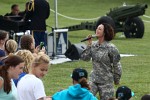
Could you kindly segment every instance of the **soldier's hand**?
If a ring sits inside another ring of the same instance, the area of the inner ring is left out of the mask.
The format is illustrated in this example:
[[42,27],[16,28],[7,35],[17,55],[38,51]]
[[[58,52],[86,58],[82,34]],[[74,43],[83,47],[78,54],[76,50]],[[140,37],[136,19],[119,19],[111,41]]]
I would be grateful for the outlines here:
[[[92,38],[87,41],[88,42],[87,45],[91,46],[92,42]],[[89,38],[93,36],[91,35],[86,36]]]

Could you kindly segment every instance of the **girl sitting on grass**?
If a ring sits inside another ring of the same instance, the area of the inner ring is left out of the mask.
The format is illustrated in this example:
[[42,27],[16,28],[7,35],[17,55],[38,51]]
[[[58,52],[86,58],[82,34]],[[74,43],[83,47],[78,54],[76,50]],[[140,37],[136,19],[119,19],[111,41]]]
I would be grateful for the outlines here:
[[5,60],[2,66],[0,66],[0,100],[18,100],[17,91],[16,87],[12,79],[17,79],[19,75],[22,71],[24,66],[24,60],[19,57],[20,56],[14,55],[9,55]]
[[43,78],[48,71],[49,62],[50,60],[49,56],[45,55],[47,54],[41,53],[42,54],[38,54],[37,57],[36,56],[32,64],[32,65],[29,69],[29,74],[27,74],[23,77],[22,78],[18,83],[17,87],[19,96],[19,100],[47,100],[45,92],[44,87],[42,80],[39,79],[42,78]]
[[29,68],[30,68],[32,63],[34,59],[34,57],[32,53],[28,50],[18,50],[15,54],[19,56],[24,60],[25,64],[24,69],[23,67],[23,72],[20,74],[18,79],[14,79],[14,82],[17,87],[17,85],[18,81],[24,76],[29,73]]

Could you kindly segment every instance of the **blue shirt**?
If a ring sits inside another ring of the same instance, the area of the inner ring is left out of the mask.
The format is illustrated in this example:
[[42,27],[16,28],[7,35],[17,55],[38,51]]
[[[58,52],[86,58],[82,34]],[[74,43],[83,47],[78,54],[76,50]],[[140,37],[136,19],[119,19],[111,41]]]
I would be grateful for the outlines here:
[[52,100],[98,100],[88,89],[84,88],[82,88],[80,84],[75,84],[77,85],[70,86],[69,88],[56,93],[52,96]]
[[18,79],[13,79],[14,82],[16,87],[17,87],[17,84],[20,79],[27,74],[24,72],[20,74]]
[[6,56],[5,51],[0,49],[0,57],[2,57]]
[[[5,57],[6,56],[5,51],[0,49],[0,57]],[[3,65],[3,62],[1,58],[0,63],[0,65]]]

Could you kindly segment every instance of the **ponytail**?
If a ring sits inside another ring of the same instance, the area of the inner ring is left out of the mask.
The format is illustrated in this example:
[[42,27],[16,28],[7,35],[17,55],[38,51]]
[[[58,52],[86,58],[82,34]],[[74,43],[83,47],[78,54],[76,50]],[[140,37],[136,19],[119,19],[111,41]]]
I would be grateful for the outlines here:
[[91,89],[87,81],[87,79],[83,77],[84,78],[79,79],[79,84],[80,84],[82,88],[87,88],[89,91]]
[[[3,78],[4,82],[4,86],[3,84],[4,88],[3,86],[4,91],[8,94],[11,90],[11,80],[8,75],[7,68],[5,65],[1,65],[3,66],[0,66],[0,76]],[[6,83],[7,83],[7,84],[6,85]]]

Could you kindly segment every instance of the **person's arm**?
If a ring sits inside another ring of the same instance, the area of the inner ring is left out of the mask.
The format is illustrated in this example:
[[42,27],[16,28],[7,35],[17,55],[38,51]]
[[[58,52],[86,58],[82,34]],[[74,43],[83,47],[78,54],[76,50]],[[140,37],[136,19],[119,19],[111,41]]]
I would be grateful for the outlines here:
[[80,58],[82,59],[80,60],[89,61],[91,60],[91,46],[87,46],[87,48],[82,52]]
[[44,97],[46,98],[42,97],[44,98],[40,98],[36,100],[52,100],[52,98],[50,97]]
[[3,86],[4,81],[2,77],[0,75],[0,90]]
[[47,100],[52,100],[52,97],[51,96],[47,96],[46,99]]
[[[89,39],[87,44],[87,48],[82,52],[80,58],[85,61],[90,61],[91,59],[91,49],[92,43],[92,39]],[[91,35],[87,36],[90,37],[91,37]]]
[[120,83],[120,79],[122,74],[122,67],[120,61],[121,58],[118,50],[116,47],[112,47],[114,48],[111,48],[111,51],[109,57],[110,55],[110,61],[112,62],[114,70],[114,76],[113,74],[114,78],[114,82],[116,86],[117,85]]
[[34,53],[38,54],[39,53],[45,53],[46,51],[44,45],[41,50],[40,48],[40,45],[39,45],[34,49]]
[[116,67],[114,67],[114,81],[115,85],[118,85],[120,83],[120,79],[122,74],[122,70],[121,63],[119,61],[116,65]]

